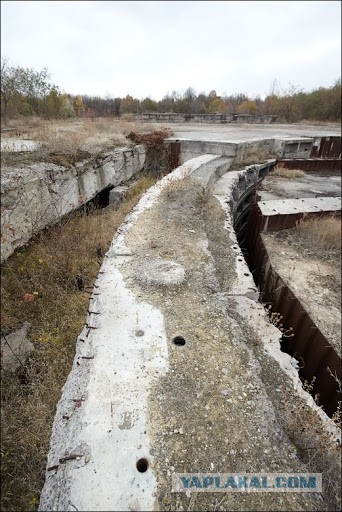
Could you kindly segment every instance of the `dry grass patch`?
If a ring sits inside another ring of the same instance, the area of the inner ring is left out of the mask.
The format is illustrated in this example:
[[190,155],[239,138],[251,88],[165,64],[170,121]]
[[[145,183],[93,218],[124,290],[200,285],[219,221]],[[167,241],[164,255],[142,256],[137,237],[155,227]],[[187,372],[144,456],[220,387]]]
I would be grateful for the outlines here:
[[[70,370],[75,351],[75,342],[84,324],[89,303],[89,293],[97,276],[102,257],[108,249],[115,231],[138,201],[140,196],[156,180],[144,176],[130,189],[127,199],[116,209],[95,210],[87,215],[81,211],[71,214],[58,225],[40,234],[27,246],[19,250],[2,265],[1,294],[1,329],[5,335],[28,321],[31,325],[30,338],[36,349],[17,374],[11,375],[2,370],[1,375],[2,392],[1,414],[2,418],[1,433],[2,442],[1,451],[2,464],[1,471],[2,488],[1,499],[1,510],[5,512],[16,510],[36,510],[45,475],[45,466],[55,409],[63,385]],[[34,300],[24,300],[28,293]]]
[[[34,118],[11,120],[9,126],[1,135],[6,138],[16,138],[35,141],[40,144],[36,152],[21,154],[21,160],[33,160],[45,159],[49,153],[69,153],[74,154],[80,151],[95,154],[102,151],[133,144],[125,137],[132,132],[143,134],[155,129],[153,125],[123,119],[103,118],[73,118],[65,120],[46,120],[35,117]],[[15,163],[19,156],[6,151],[2,156],[2,164],[9,165]]]
[[279,165],[277,165],[273,171],[269,174],[269,178],[278,178],[282,179],[293,180],[298,179],[304,176],[305,174],[302,170],[292,169],[288,169],[283,166]]
[[133,122],[123,121],[106,118],[99,118],[95,119],[87,119],[67,121],[62,122],[56,121],[43,122],[42,126],[32,132],[32,138],[38,142],[42,142],[42,146],[49,151],[75,151],[79,150],[94,153],[115,147],[123,146],[127,146],[128,142],[125,136],[133,129],[139,131],[144,128],[140,125]]
[[295,229],[301,237],[305,245],[312,249],[318,248],[328,250],[341,251],[341,218],[334,216],[320,218],[307,220],[304,219],[299,222]]

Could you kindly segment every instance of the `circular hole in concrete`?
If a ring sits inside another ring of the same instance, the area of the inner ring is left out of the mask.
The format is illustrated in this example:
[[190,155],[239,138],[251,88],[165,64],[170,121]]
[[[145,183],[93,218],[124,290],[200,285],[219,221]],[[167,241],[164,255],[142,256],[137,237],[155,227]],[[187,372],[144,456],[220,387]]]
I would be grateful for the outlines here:
[[249,276],[249,273],[244,273],[244,276]]
[[184,346],[186,342],[185,343],[185,339],[181,336],[177,336],[173,338],[173,343],[178,346]]
[[146,472],[148,468],[148,460],[145,458],[141,458],[137,461],[136,466],[137,470],[142,473]]
[[233,249],[236,250],[239,248],[236,246],[232,246]]
[[140,337],[144,335],[144,331],[142,330],[137,330],[135,333],[136,336]]
[[243,259],[242,258],[238,258],[238,261],[243,261]]

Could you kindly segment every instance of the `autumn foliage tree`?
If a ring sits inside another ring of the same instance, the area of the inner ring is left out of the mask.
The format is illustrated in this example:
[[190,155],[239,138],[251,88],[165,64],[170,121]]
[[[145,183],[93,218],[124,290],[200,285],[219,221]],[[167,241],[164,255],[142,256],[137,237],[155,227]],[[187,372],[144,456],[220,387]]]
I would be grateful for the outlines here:
[[109,94],[104,98],[100,96],[77,95],[73,96],[60,92],[59,88],[51,83],[47,69],[43,67],[42,71],[16,66],[10,66],[7,59],[2,59],[1,68],[1,108],[2,118],[6,121],[9,117],[37,115],[49,118],[82,117],[110,117],[117,118],[124,114],[138,114],[146,112],[169,112],[187,114],[265,114],[278,116],[278,120],[284,122],[297,122],[302,120],[335,121],[341,120],[341,81],[337,80],[332,87],[321,87],[310,92],[305,92],[292,85],[284,90],[275,80],[269,93],[263,100],[259,97],[251,98],[242,93],[221,96],[213,89],[208,93],[203,92],[197,93],[191,85],[183,93],[174,90],[166,94],[159,102],[149,97],[139,99],[129,94],[122,98]]
[[62,117],[68,114],[67,101],[67,97],[59,91],[58,87],[51,83],[47,68],[37,71],[32,68],[25,68],[18,66],[11,66],[6,58],[3,58],[1,62],[1,109],[2,117],[6,123],[9,117],[14,117],[18,115],[28,116],[33,114],[45,117]]

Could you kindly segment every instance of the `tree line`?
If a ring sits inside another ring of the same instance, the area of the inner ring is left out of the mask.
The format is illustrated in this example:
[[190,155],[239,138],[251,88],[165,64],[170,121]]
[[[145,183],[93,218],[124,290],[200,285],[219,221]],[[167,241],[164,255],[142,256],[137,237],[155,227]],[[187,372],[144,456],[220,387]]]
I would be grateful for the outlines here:
[[292,86],[284,90],[274,84],[271,92],[263,99],[259,97],[251,98],[244,94],[239,94],[220,96],[212,89],[208,94],[203,92],[197,93],[191,86],[183,93],[176,91],[167,94],[158,102],[150,98],[138,99],[128,94],[124,97],[107,96],[73,95],[61,91],[59,87],[51,83],[47,68],[37,71],[33,69],[9,65],[7,58],[1,61],[1,108],[2,118],[6,120],[19,116],[39,116],[44,118],[95,117],[119,117],[124,114],[139,114],[147,112],[169,112],[189,114],[205,114],[209,113],[277,115],[280,121],[289,122],[297,122],[302,120],[341,121],[341,80],[337,80],[331,87],[321,87],[308,93]]

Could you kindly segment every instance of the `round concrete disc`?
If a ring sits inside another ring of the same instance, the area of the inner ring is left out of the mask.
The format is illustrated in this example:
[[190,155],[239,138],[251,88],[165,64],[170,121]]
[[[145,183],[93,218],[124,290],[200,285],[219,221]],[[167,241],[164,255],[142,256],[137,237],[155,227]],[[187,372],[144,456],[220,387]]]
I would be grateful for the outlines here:
[[171,285],[176,285],[181,283],[185,280],[186,274],[184,267],[171,260],[153,259],[144,262],[137,272],[137,278],[147,284],[164,285],[166,286]]

